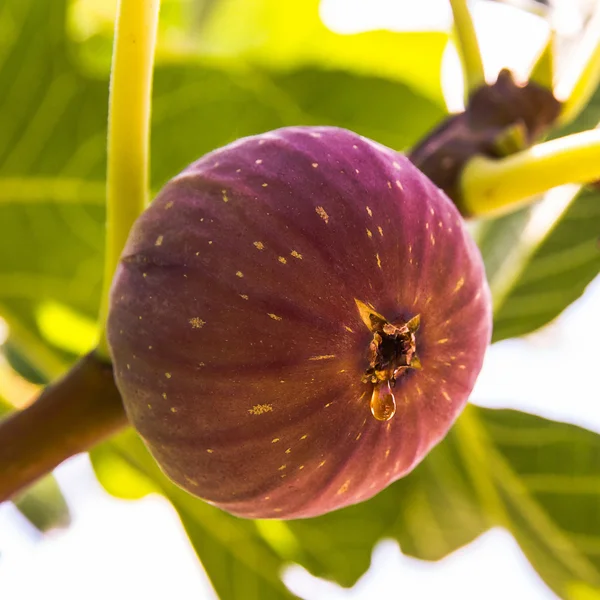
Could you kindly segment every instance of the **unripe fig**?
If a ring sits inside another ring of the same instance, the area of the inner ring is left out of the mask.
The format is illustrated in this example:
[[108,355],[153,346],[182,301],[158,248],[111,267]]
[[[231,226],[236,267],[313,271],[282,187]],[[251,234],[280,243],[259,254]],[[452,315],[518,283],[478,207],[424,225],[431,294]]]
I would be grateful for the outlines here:
[[466,402],[478,374],[491,333],[490,299],[481,258],[452,202],[403,155],[349,131],[331,127],[291,127],[239,140],[200,159],[170,181],[133,227],[113,284],[108,332],[117,383],[131,421],[166,474],[184,489],[234,514],[254,518],[290,518],[315,516],[368,498],[407,473],[443,438]]

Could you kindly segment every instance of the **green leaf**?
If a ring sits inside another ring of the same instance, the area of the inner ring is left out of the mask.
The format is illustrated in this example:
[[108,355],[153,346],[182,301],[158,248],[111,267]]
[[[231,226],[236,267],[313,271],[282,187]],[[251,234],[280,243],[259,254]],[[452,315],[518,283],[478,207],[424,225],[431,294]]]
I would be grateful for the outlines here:
[[508,528],[545,582],[561,597],[567,597],[574,586],[589,586],[600,591],[600,472],[598,468],[600,456],[600,436],[575,426],[551,421],[516,411],[476,409],[467,411],[466,416],[474,437],[484,452],[478,455],[478,462],[486,467],[487,476],[493,487],[491,502],[496,506],[493,516],[498,524]]
[[55,346],[76,355],[82,355],[93,349],[96,341],[96,328],[94,322],[65,305],[52,301],[40,303],[36,312],[36,319],[38,328],[46,340]]
[[[14,503],[17,508],[33,526],[43,533],[54,529],[67,527],[71,520],[69,509],[57,483],[53,475],[48,475],[40,480],[26,491],[15,498]],[[0,420],[11,412],[14,408],[10,403],[0,396]]]
[[284,3],[277,0],[260,0],[250,3],[243,0],[229,0],[218,3],[201,31],[202,47],[207,52],[239,57],[255,64],[265,65],[274,70],[288,70],[310,66],[325,66],[331,68],[339,68],[361,74],[372,74],[395,80],[402,80],[424,91],[434,99],[441,100],[441,59],[449,37],[447,32],[402,32],[378,31],[355,34],[341,34],[330,31],[320,19],[320,0],[306,0],[301,3]]
[[[285,587],[279,577],[284,561],[259,534],[254,522],[236,518],[193,497],[170,482],[162,473],[137,436],[131,430],[93,450],[91,454],[96,473],[102,483],[109,490],[120,495],[118,489],[124,489],[123,497],[130,498],[156,491],[166,496],[178,512],[192,544],[220,598],[224,600],[280,600],[294,597]],[[132,477],[129,481],[121,475],[126,472]]]
[[[0,208],[0,314],[10,315],[29,331],[38,340],[58,350],[68,363],[90,338],[89,328],[81,325],[96,316],[101,285],[104,237],[104,185],[108,79],[98,80],[76,63],[64,30],[64,2],[36,3],[31,0],[9,0],[5,5],[15,34],[0,52]],[[291,124],[331,124],[349,127],[398,148],[405,148],[443,117],[445,109],[402,83],[372,76],[307,68],[284,73],[270,72],[264,68],[207,62],[188,57],[181,64],[171,61],[156,66],[152,131],[152,184],[155,190],[197,157],[236,138]],[[62,338],[42,318],[45,306],[61,306]]]
[[[48,378],[36,366],[19,348],[15,346],[12,338],[2,346],[2,354],[11,368],[20,376],[29,382],[38,385],[44,385],[48,383]],[[0,309],[0,314],[3,312]]]
[[106,101],[99,102],[97,98],[106,97],[105,87],[96,82],[79,76],[69,61],[64,35],[65,6],[63,2],[42,3],[9,1],[2,4],[2,21],[10,35],[3,36],[0,53],[0,164],[0,312],[11,325],[18,324],[22,332],[11,326],[12,341],[22,355],[22,337],[44,342],[35,315],[40,303],[52,299],[95,319],[97,297],[100,292],[100,272],[102,264],[103,208],[96,202],[78,204],[71,199],[92,191],[69,174],[73,162],[86,157],[85,142],[105,129],[105,124],[97,121],[106,117]]
[[570,587],[568,593],[566,597],[569,600],[600,600],[600,590],[592,588],[584,584],[575,584]]
[[115,439],[115,443],[108,443],[97,446],[90,453],[91,462],[96,475],[108,493],[127,500],[133,500],[140,499],[151,493],[160,493],[160,487],[140,469],[133,465],[124,452],[119,450],[118,440],[123,439],[120,445],[126,448],[128,444],[133,445],[125,435],[121,438]]
[[31,486],[26,492],[15,498],[14,503],[17,508],[37,530],[43,533],[56,529],[60,529],[68,527],[72,521],[69,509],[55,478],[51,475],[43,478]]
[[326,124],[352,128],[359,133],[372,136],[396,148],[406,148],[444,116],[442,108],[400,83],[393,83],[376,77],[352,75],[344,72],[307,69],[282,75],[276,75],[254,69],[224,71],[206,66],[187,66],[158,68],[155,77],[155,99],[153,107],[153,181],[156,188],[204,153],[244,136],[292,124]]
[[600,225],[600,192],[587,190],[575,195],[549,196],[534,206],[483,225],[478,240],[485,262],[494,304],[494,324],[493,341],[526,334],[543,326],[556,317],[581,295],[600,270],[600,252],[598,244]]
[[[440,31],[373,31],[357,34],[337,33],[327,28],[320,16],[320,0],[287,3],[276,0],[206,0],[189,5],[176,0],[161,2],[157,56],[180,61],[193,57],[215,57],[274,73],[284,73],[296,70],[313,69],[342,70],[352,74],[373,76],[409,85],[437,103],[443,104],[440,73],[443,54],[448,42],[448,33]],[[75,37],[81,41],[76,50],[83,60],[101,72],[107,73],[109,68],[114,11],[98,0],[75,3],[71,15],[71,28]]]

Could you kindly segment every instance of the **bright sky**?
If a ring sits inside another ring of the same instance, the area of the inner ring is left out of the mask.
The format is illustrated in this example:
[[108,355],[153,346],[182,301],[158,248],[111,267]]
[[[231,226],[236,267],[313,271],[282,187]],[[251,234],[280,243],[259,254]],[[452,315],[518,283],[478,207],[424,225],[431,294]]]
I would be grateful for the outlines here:
[[[58,469],[58,476],[73,509],[74,523],[68,531],[55,534],[40,542],[14,508],[0,505],[0,599],[31,600],[42,596],[65,600],[119,600],[127,598],[175,598],[179,600],[214,598],[214,594],[189,545],[175,514],[167,502],[155,496],[136,502],[118,501],[104,493],[91,474],[86,457],[78,457]],[[582,425],[600,433],[600,409],[598,405],[597,342],[600,337],[600,280],[596,281],[584,296],[553,325],[527,339],[506,341],[491,347],[472,400],[488,407],[511,407]],[[555,597],[539,579],[509,534],[495,529],[463,549],[437,563],[426,563],[403,556],[394,542],[382,542],[374,552],[372,568],[353,590],[348,591],[313,578],[299,568],[290,568],[285,579],[293,591],[307,600],[318,600],[418,598],[424,600],[459,597],[463,600],[504,600],[511,597],[532,600],[549,600]],[[358,27],[424,28],[447,27],[450,17],[447,0],[324,0],[322,14],[328,25],[344,32],[356,31]],[[495,72],[504,64],[522,69],[546,34],[545,26],[532,17],[515,21],[514,11],[495,4],[478,5],[475,14],[489,74]],[[511,44],[502,43],[508,17],[511,21]],[[454,103],[459,102],[461,92],[455,88],[447,93]],[[449,67],[456,78],[459,66],[449,58]]]

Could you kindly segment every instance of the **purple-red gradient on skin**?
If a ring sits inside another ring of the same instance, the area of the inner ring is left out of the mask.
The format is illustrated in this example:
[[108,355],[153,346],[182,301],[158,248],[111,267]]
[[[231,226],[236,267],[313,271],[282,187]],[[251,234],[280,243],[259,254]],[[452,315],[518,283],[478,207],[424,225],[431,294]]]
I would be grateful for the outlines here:
[[[481,258],[452,202],[402,155],[349,131],[331,127],[290,127],[247,138],[204,156],[169,182],[134,226],[113,284],[108,330],[117,383],[131,421],[167,475],[186,490],[234,514],[251,518],[293,518],[314,516],[367,499],[414,468],[448,430],[468,400],[491,336],[490,298]],[[356,300],[372,307],[392,323],[420,316],[415,348],[423,368],[404,371],[393,390],[398,410],[388,422],[374,419],[369,406],[374,384],[363,382],[372,334],[361,318]]]

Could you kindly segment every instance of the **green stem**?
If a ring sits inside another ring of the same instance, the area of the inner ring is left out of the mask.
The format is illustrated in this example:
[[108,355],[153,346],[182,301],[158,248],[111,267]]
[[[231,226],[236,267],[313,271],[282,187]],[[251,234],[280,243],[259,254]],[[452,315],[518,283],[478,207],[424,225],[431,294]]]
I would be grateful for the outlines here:
[[588,103],[600,83],[600,5],[595,11],[588,25],[582,40],[579,44],[575,56],[567,64],[555,87],[555,95],[563,104],[558,124],[563,125],[571,122],[578,116]]
[[107,201],[107,226],[104,283],[99,319],[100,335],[97,354],[105,359],[109,358],[105,330],[109,307],[109,297],[112,280],[121,254],[133,223],[145,208],[148,202],[149,138],[152,77],[160,0],[120,0],[117,14],[110,88],[108,138]]
[[465,77],[465,85],[467,93],[467,97],[473,92],[485,83],[485,76],[483,62],[472,18],[467,4],[467,0],[450,0],[458,42],[458,47]]
[[518,205],[525,204],[536,196],[558,186],[570,183],[590,183],[600,179],[600,129],[595,129],[546,142],[502,159],[491,159],[478,156],[472,159],[463,170],[461,177],[462,202],[468,214],[473,216],[499,213],[515,209]]
[[552,30],[547,41],[538,55],[531,69],[530,73],[529,80],[551,91],[553,90],[555,63],[554,51],[556,42],[556,35],[554,30]]

